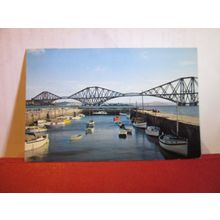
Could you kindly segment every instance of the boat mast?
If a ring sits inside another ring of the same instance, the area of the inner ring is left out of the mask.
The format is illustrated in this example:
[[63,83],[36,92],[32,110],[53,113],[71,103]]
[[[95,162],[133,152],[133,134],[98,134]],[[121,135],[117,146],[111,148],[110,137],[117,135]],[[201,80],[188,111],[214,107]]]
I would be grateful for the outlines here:
[[144,110],[144,104],[143,93],[142,94],[142,110]]
[[176,135],[179,136],[179,122],[178,118],[179,112],[178,106],[178,102],[177,101],[176,110],[176,117],[177,115],[176,122]]

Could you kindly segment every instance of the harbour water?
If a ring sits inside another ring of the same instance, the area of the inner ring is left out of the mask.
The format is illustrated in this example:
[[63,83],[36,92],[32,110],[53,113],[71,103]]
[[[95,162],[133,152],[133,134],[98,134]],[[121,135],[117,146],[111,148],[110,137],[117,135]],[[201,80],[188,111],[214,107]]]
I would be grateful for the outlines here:
[[[32,161],[104,161],[127,160],[153,160],[164,159],[168,156],[163,153],[159,147],[158,138],[150,137],[145,134],[144,129],[134,129],[132,126],[130,121],[124,116],[121,117],[121,121],[125,124],[126,128],[132,128],[132,135],[128,135],[126,139],[120,139],[118,135],[119,131],[118,125],[114,124],[113,119],[114,116],[107,115],[99,116],[86,116],[80,120],[76,120],[71,124],[59,128],[49,129],[48,131],[50,142],[48,146],[46,146],[48,149],[44,151],[41,150],[38,154],[34,152],[34,157],[28,158]],[[95,132],[92,134],[85,134],[86,123],[91,119],[95,121]],[[83,138],[78,141],[71,141],[70,137],[77,134],[82,134]],[[172,158],[172,154],[168,155]]]

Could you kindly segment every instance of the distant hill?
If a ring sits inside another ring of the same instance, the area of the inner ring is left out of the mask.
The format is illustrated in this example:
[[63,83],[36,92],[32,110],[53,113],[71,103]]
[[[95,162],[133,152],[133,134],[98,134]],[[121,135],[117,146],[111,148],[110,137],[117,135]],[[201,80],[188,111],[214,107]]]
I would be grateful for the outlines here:
[[167,105],[174,105],[176,104],[171,102],[167,102],[153,101],[155,102],[145,103],[143,104],[146,106],[154,106]]

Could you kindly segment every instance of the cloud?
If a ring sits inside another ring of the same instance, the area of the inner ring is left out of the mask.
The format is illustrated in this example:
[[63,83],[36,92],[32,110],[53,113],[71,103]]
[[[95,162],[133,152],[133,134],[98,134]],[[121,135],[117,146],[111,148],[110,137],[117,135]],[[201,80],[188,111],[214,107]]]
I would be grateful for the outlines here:
[[195,61],[189,60],[182,60],[184,61],[180,61],[179,64],[181,66],[190,66],[195,64]]
[[46,50],[44,49],[28,49],[27,52],[34,55],[39,55],[45,53]]

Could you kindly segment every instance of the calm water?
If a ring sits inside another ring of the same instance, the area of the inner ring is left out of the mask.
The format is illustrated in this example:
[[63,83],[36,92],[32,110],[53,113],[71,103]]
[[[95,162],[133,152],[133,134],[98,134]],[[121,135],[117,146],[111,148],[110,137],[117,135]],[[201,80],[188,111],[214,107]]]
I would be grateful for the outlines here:
[[[128,135],[126,139],[119,139],[118,134],[119,130],[118,126],[113,123],[113,116],[86,116],[86,117],[74,122],[70,125],[65,126],[61,128],[53,129],[48,130],[50,142],[47,150],[41,152],[33,157],[32,160],[37,161],[92,161],[115,160],[151,160],[164,159],[165,157],[161,152],[157,138],[148,137],[142,129],[134,129],[131,125],[130,120],[123,116],[120,118],[127,128],[132,128],[133,132],[132,135]],[[95,130],[94,134],[85,134],[86,123],[91,119],[95,120]],[[75,134],[83,134],[83,138],[77,142],[70,141],[70,137]]]

